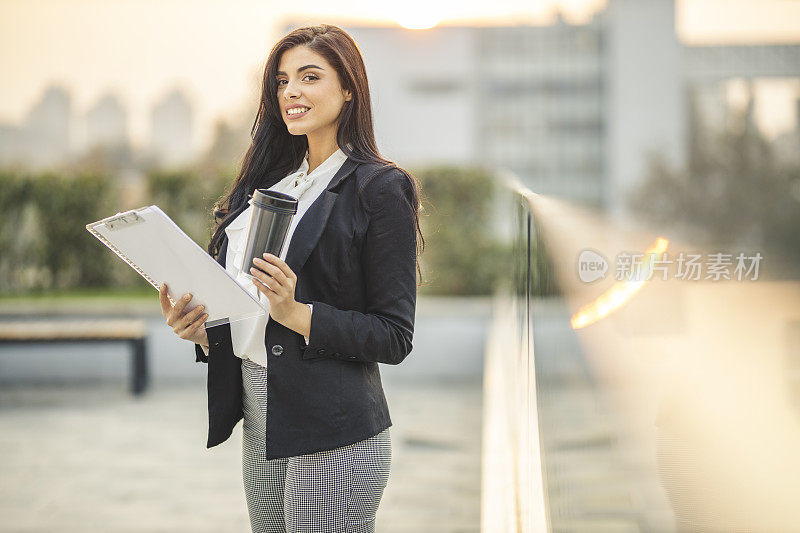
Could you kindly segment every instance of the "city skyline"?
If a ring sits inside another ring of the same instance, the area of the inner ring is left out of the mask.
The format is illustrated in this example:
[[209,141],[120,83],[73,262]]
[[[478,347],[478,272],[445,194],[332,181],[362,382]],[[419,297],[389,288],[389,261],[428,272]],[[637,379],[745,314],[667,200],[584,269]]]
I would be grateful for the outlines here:
[[71,93],[62,86],[50,85],[44,89],[41,99],[35,103],[19,123],[13,124],[0,122],[0,160],[1,164],[21,165],[30,168],[40,168],[54,164],[72,164],[84,158],[96,156],[98,148],[118,164],[136,166],[141,164],[172,165],[188,164],[204,154],[206,147],[197,146],[194,140],[195,111],[183,92],[173,91],[154,103],[148,111],[148,133],[144,143],[136,144],[131,142],[128,125],[129,113],[125,103],[113,92],[104,93],[89,109],[75,110]]
[[[327,21],[342,25],[413,23],[424,10],[423,3],[407,3],[404,12],[389,13],[383,8],[358,1],[340,5],[336,18],[326,13],[322,2],[305,3],[305,14],[291,11],[282,6],[249,1],[236,3],[240,10],[215,0],[188,3],[181,1],[161,3],[126,1],[102,2],[71,0],[66,2],[5,0],[0,5],[0,69],[14,74],[1,90],[0,122],[15,124],[22,120],[50,85],[60,85],[72,95],[74,112],[81,114],[93,107],[105,94],[113,93],[123,102],[129,115],[128,134],[135,146],[146,146],[149,139],[149,108],[175,90],[185,93],[196,113],[194,133],[198,148],[209,145],[214,122],[221,117],[233,123],[256,108],[264,60],[288,20],[311,22]],[[676,20],[678,36],[685,44],[760,40],[764,42],[800,41],[800,28],[791,28],[787,21],[800,18],[800,2],[762,1],[683,0],[676,4]],[[492,5],[492,18],[477,10],[460,9],[453,3],[439,3],[428,17],[438,18],[440,25],[502,24],[512,19],[519,24],[546,24],[552,21],[553,9],[558,7],[567,23],[584,23],[608,3],[603,0],[551,0],[531,3],[505,2]],[[181,39],[176,40],[174,27],[181,26]],[[226,28],[234,34],[225,39]],[[359,18],[342,19],[355,13]]]

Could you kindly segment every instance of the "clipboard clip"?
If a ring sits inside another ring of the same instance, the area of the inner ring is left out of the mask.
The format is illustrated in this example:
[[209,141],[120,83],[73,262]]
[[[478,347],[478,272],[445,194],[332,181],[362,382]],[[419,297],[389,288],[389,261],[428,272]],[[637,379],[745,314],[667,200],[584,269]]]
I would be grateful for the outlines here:
[[117,230],[122,228],[131,226],[137,223],[144,221],[144,218],[139,216],[134,210],[111,217],[105,221],[105,226],[110,230]]

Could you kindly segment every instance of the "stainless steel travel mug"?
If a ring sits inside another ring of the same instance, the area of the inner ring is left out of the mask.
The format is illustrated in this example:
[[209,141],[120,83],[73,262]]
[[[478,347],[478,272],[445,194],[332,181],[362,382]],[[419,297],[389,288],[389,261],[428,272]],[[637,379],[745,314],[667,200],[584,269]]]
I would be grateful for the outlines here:
[[252,208],[247,234],[245,250],[240,268],[243,273],[251,277],[250,268],[254,266],[253,259],[257,257],[263,259],[263,253],[269,253],[279,257],[292,219],[297,210],[298,200],[291,195],[267,189],[256,189],[252,196]]

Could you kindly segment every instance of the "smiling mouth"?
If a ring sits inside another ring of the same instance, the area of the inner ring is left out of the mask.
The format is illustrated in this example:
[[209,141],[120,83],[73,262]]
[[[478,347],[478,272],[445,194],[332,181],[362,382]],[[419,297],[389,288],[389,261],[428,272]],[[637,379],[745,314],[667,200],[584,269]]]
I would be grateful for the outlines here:
[[307,108],[293,108],[286,112],[288,118],[292,119],[301,117],[305,115],[310,109],[306,107]]

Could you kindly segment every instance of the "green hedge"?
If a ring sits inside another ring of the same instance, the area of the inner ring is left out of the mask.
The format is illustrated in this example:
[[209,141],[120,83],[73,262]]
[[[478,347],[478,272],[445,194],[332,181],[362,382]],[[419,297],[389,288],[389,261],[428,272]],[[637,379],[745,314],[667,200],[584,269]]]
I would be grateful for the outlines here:
[[[0,171],[0,295],[44,293],[79,288],[148,289],[149,284],[85,229],[86,224],[124,210],[120,200],[122,191],[113,177],[106,173],[87,171],[72,173]],[[145,176],[145,198],[141,205],[158,204],[193,238],[205,248],[208,241],[212,222],[210,215],[214,200],[221,194],[224,183],[232,178],[202,176],[200,172],[189,170],[181,172],[152,172]]]
[[[0,282],[0,295],[23,294],[81,288],[148,289],[148,284],[85,229],[85,224],[124,210],[120,204],[121,190],[114,178],[106,173],[90,172],[62,175],[48,172],[32,173],[0,171]],[[491,207],[495,191],[494,179],[484,170],[439,165],[414,172],[422,184],[423,205],[419,218],[427,246],[420,259],[423,276],[422,294],[482,295],[491,293],[498,280],[508,269],[510,246],[500,244],[490,228]],[[145,176],[143,205],[157,204],[191,237],[203,248],[207,247],[213,222],[212,209],[214,203],[232,183],[235,177],[232,170],[189,170],[153,171]]]
[[414,172],[422,185],[423,209],[419,215],[426,248],[420,258],[424,284],[420,289],[420,294],[443,295],[488,295],[494,291],[499,280],[507,276],[511,254],[511,244],[502,244],[491,228],[492,208],[497,186],[493,177],[488,171],[478,168],[441,165],[421,169]]
[[0,256],[0,268],[3,294],[80,287],[95,287],[108,285],[113,278],[110,268],[110,258],[104,247],[97,247],[97,241],[85,228],[86,222],[104,217],[112,209],[110,200],[116,193],[113,182],[106,176],[89,173],[73,175],[60,175],[52,173],[26,174],[2,171],[0,175],[0,240],[3,252]]
[[203,172],[191,170],[175,171],[156,171],[147,174],[147,186],[148,204],[156,204],[166,213],[191,237],[203,248],[207,248],[213,226],[213,204],[224,194],[226,185],[231,187],[236,176],[219,172]]

